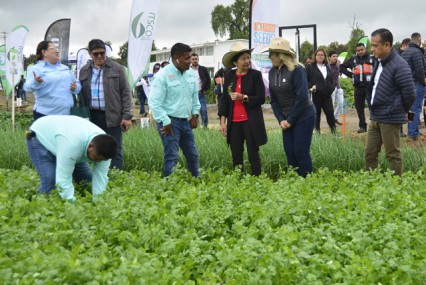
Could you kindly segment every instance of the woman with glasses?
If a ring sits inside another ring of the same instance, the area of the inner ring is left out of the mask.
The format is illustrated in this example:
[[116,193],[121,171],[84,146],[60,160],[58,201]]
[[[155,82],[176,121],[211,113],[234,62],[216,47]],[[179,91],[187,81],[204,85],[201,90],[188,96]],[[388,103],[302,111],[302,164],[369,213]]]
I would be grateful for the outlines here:
[[220,126],[222,134],[226,137],[231,149],[233,163],[234,167],[239,166],[243,167],[244,140],[246,143],[248,156],[251,166],[251,174],[257,176],[261,174],[261,160],[259,154],[259,147],[267,143],[267,138],[261,105],[265,102],[265,88],[262,77],[260,72],[251,68],[251,50],[247,49],[242,43],[238,42],[231,47],[230,52],[226,53],[222,60],[223,65],[229,70],[225,75],[223,90],[223,95],[220,101],[219,108],[219,115],[221,119]]
[[281,128],[282,132],[284,149],[287,159],[288,165],[295,169],[300,176],[305,177],[312,172],[312,160],[310,154],[310,149],[313,130],[315,122],[315,108],[308,95],[308,86],[305,72],[302,66],[298,64],[295,54],[291,51],[289,41],[280,37],[271,39],[271,44],[264,49],[263,52],[269,52],[269,57],[273,66],[269,73],[269,87],[271,98],[271,106]]
[[315,51],[312,64],[306,66],[308,85],[312,93],[312,99],[316,109],[316,117],[315,130],[320,134],[321,109],[324,110],[327,122],[330,128],[332,133],[336,133],[336,127],[334,113],[333,102],[331,96],[334,90],[333,82],[330,68],[327,59],[325,50],[320,48]]
[[41,117],[48,115],[70,115],[70,108],[74,105],[73,94],[77,94],[81,88],[80,84],[68,67],[60,63],[59,52],[54,43],[50,41],[43,41],[38,44],[36,51],[36,64],[27,68],[27,78],[24,87],[25,91],[34,92],[35,102],[33,109],[34,121]]

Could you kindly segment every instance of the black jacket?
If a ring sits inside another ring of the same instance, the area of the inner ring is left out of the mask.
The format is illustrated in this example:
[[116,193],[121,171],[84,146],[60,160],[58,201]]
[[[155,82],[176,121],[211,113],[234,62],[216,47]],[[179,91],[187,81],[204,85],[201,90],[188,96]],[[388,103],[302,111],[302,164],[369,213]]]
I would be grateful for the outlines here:
[[411,69],[414,82],[418,82],[422,84],[422,85],[426,85],[425,81],[426,63],[423,49],[421,49],[421,47],[414,43],[410,42],[408,48],[404,50],[404,51],[401,56],[407,61]]
[[269,88],[271,100],[271,106],[276,117],[279,123],[284,120],[287,120],[292,126],[298,121],[302,121],[317,113],[308,95],[308,87],[305,70],[302,66],[296,66],[292,72],[288,70],[287,66],[283,65],[280,69],[273,67],[269,72]]
[[401,57],[392,49],[390,54],[385,58],[381,62],[383,70],[379,78],[378,84],[376,88],[373,104],[371,104],[372,93],[374,85],[374,78],[378,68],[379,62],[376,62],[372,76],[372,80],[367,88],[366,97],[370,112],[371,120],[391,124],[402,124],[406,122],[406,115],[410,109],[415,99],[415,94],[414,85],[410,68],[406,61]]
[[205,92],[209,90],[211,85],[211,79],[208,71],[206,67],[199,65],[198,67],[198,71],[200,79],[202,84],[201,89],[201,91]]
[[312,64],[306,66],[306,70],[309,89],[310,87],[311,89],[313,85],[316,85],[316,92],[313,93],[313,96],[325,96],[323,97],[331,96],[334,90],[333,80],[332,79],[330,67],[326,64],[327,71],[327,75],[325,79],[324,78],[316,63],[312,63]]
[[[249,69],[246,75],[242,77],[241,88],[241,93],[248,96],[249,101],[243,103],[248,117],[248,121],[250,128],[253,132],[253,136],[257,146],[260,146],[266,144],[267,140],[266,128],[265,127],[262,109],[262,105],[265,101],[265,87],[263,81],[262,74],[258,71],[253,69]],[[223,95],[220,100],[219,109],[219,116],[225,116],[227,119],[227,141],[230,145],[230,136],[231,132],[234,102],[232,100],[228,92],[228,87],[232,82],[232,86],[236,86],[237,81],[236,70],[231,70],[225,74],[225,81],[223,91]]]

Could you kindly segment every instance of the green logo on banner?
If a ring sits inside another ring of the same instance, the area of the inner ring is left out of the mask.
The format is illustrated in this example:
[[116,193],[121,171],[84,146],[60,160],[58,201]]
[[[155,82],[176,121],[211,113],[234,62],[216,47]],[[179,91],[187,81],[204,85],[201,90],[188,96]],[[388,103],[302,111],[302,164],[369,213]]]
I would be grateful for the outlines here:
[[8,60],[11,62],[16,62],[18,58],[19,53],[18,49],[14,48],[11,48],[8,53],[7,56]]
[[135,17],[132,22],[132,31],[133,35],[135,38],[139,38],[143,36],[145,34],[145,30],[146,30],[143,24],[141,23],[140,22],[141,17],[143,16],[143,12],[142,12]]

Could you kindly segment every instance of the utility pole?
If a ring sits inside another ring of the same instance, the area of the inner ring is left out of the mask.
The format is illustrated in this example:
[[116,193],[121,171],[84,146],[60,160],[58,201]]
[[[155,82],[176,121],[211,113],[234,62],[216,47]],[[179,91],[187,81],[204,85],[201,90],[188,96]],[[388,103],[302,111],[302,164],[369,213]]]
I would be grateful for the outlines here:
[[[0,38],[3,40],[3,44],[5,45],[6,48],[6,43],[7,33],[5,32],[1,32],[0,34]],[[0,83],[2,90],[5,90],[5,87],[3,83],[3,80],[0,76]],[[8,103],[6,99],[6,108],[8,107]],[[5,55],[6,57],[6,54]]]

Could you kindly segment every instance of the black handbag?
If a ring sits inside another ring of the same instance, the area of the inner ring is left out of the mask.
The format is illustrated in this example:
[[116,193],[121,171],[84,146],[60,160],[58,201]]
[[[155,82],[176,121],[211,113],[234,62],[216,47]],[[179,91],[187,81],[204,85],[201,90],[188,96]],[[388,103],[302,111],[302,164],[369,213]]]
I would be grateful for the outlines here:
[[84,101],[82,97],[81,93],[77,93],[79,94],[73,94],[74,105],[70,110],[70,114],[73,115],[81,117],[89,120],[90,118],[90,110],[88,106],[85,106]]

